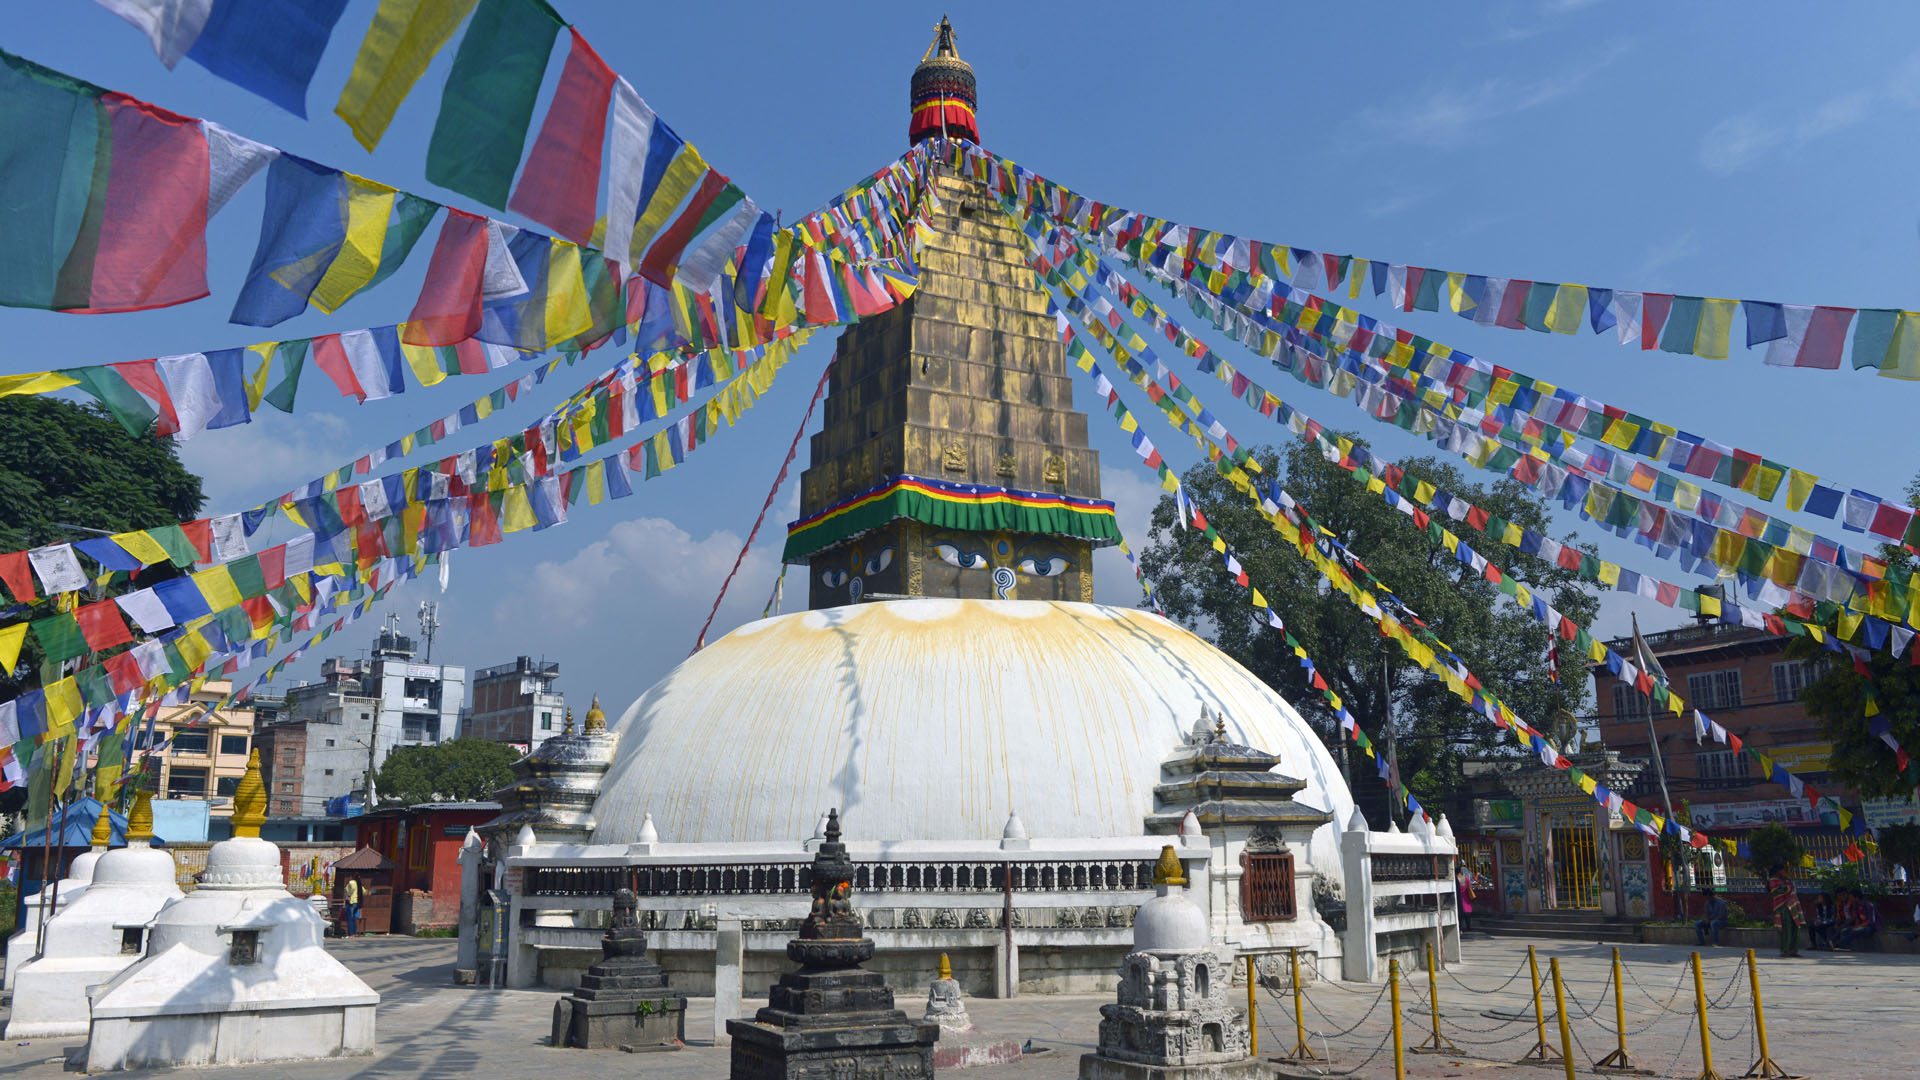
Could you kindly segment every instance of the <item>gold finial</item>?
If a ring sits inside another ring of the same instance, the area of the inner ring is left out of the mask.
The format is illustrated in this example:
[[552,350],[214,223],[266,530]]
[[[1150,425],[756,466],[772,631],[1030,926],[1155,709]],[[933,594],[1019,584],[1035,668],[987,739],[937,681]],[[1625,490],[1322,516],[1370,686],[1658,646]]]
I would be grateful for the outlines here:
[[939,979],[944,980],[951,980],[952,976],[951,968],[949,958],[947,954],[943,952],[940,956],[939,961]]
[[91,846],[96,849],[105,849],[111,846],[111,817],[108,805],[103,802],[90,839]]
[[574,734],[574,721],[573,714],[570,707],[565,710],[562,735],[570,735]]
[[924,62],[936,56],[958,58],[953,29],[947,16],[943,14],[942,20],[935,28],[935,38],[921,58]]
[[127,819],[126,837],[129,846],[143,845],[152,839],[154,819],[151,805],[153,793],[143,789],[136,793],[134,805]]
[[259,837],[261,825],[264,821],[267,801],[261,774],[260,752],[257,747],[251,751],[246,769],[235,790],[231,817],[232,833],[235,837]]
[[1153,885],[1185,886],[1187,882],[1182,865],[1172,845],[1164,845],[1154,869]]
[[583,731],[587,734],[605,733],[606,723],[605,715],[601,707],[596,693],[593,697],[590,707],[585,717]]

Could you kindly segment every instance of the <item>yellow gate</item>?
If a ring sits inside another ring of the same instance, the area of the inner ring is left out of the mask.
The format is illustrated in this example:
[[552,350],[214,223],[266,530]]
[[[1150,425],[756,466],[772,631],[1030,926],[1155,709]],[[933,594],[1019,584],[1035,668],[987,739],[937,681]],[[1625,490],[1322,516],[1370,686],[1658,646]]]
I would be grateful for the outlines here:
[[1597,882],[1593,830],[1593,813],[1589,811],[1558,810],[1552,812],[1550,819],[1557,907],[1563,909],[1598,909]]

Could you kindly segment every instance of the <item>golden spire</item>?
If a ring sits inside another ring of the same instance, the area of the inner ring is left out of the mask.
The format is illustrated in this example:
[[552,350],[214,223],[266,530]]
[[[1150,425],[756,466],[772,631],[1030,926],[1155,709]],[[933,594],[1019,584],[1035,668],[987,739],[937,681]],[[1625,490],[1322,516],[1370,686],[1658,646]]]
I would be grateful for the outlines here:
[[574,723],[573,714],[570,707],[565,710],[562,735],[570,735],[574,734]]
[[153,793],[143,789],[137,791],[134,805],[128,817],[126,835],[129,847],[144,845],[153,838],[153,813],[151,805]]
[[1173,845],[1164,845],[1154,869],[1153,885],[1185,886],[1187,882],[1182,865],[1176,855]]
[[936,57],[948,57],[959,60],[953,29],[947,16],[943,14],[942,21],[935,27],[935,38],[921,58],[923,63]]
[[942,980],[951,980],[952,976],[951,968],[948,954],[943,952],[940,956],[939,961],[938,977]]
[[231,817],[232,835],[236,837],[259,837],[261,826],[265,819],[267,800],[261,773],[260,753],[257,747],[252,750],[244,773],[235,790]]
[[592,698],[592,702],[585,718],[583,731],[587,734],[605,733],[606,729],[605,715],[601,707],[596,693]]
[[111,817],[108,805],[103,802],[91,836],[90,843],[93,848],[103,850],[111,846]]

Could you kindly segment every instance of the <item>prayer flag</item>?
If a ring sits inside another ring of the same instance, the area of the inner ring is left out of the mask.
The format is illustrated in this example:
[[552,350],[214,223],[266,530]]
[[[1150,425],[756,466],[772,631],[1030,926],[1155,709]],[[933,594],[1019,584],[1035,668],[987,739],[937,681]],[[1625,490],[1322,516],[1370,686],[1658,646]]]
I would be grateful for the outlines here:
[[616,76],[577,30],[569,29],[571,50],[539,134],[523,168],[508,208],[551,227],[576,243],[589,243],[595,220],[595,210],[608,108]]
[[451,207],[444,221],[419,296],[403,330],[403,340],[410,345],[452,345],[472,338],[482,327],[481,303],[493,232],[487,219]]
[[305,118],[305,92],[344,5],[346,0],[200,0],[184,3],[179,0],[98,0],[104,6],[146,33],[161,61],[171,70],[184,54],[211,73]]
[[377,146],[398,107],[434,57],[473,8],[477,0],[381,0],[360,47],[335,111],[351,128],[358,142],[370,151]]
[[0,51],[0,234],[8,238],[8,257],[0,268],[0,304],[86,312],[132,311],[177,304],[207,296],[205,239],[210,173],[207,138],[199,123],[121,94],[108,92]]
[[481,0],[460,46],[443,92],[439,114],[429,146],[425,173],[430,181],[495,207],[505,207],[552,46],[564,21],[544,0]]
[[[681,255],[694,236],[706,223],[706,216],[710,209],[720,212],[743,199],[743,193],[724,176],[709,168],[683,211],[648,249],[639,268],[640,274],[663,286],[673,283]],[[688,283],[697,289],[709,282],[698,281]]]

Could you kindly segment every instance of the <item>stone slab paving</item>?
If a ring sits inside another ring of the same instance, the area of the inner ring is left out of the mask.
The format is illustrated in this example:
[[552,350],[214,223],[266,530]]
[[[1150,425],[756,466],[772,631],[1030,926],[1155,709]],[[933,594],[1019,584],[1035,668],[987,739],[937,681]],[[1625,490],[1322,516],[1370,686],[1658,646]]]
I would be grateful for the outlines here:
[[[690,1001],[687,1027],[696,1044],[681,1052],[631,1055],[614,1051],[554,1050],[544,1045],[557,993],[549,991],[485,991],[451,986],[454,943],[443,940],[365,938],[329,946],[384,997],[378,1013],[379,1052],[368,1058],[234,1068],[169,1070],[139,1075],[286,1078],[290,1080],[424,1080],[443,1077],[716,1080],[727,1075],[727,1050],[705,1044],[711,1025],[711,1000]],[[1864,1080],[1920,1074],[1920,957],[1810,953],[1798,960],[1759,957],[1772,1055],[1792,1071],[1819,1080]],[[1526,942],[1475,937],[1466,943],[1466,959],[1439,977],[1443,1030],[1465,1053],[1407,1057],[1408,1075],[1421,1078],[1504,1076],[1550,1080],[1564,1071],[1512,1063],[1534,1040],[1531,1000],[1524,971]],[[1629,1048],[1641,1062],[1667,1077],[1696,1078],[1701,1071],[1686,948],[1627,944]],[[968,1000],[973,1019],[983,1028],[1051,1049],[1015,1064],[966,1071],[979,1080],[1067,1080],[1077,1075],[1078,1056],[1094,1046],[1101,996],[1077,995]],[[1332,1074],[1392,1078],[1387,1007],[1376,989],[1326,983],[1309,986],[1307,1016],[1315,1047],[1332,1049]],[[1535,942],[1542,957],[1561,957],[1581,1077],[1596,1076],[1585,1064],[1612,1048],[1612,1000],[1608,995],[1609,947],[1571,940]],[[1739,949],[1705,951],[1707,992],[1720,1006],[1710,1013],[1715,1068],[1724,1077],[1738,1077],[1753,1061],[1750,1003]],[[0,1080],[70,1077],[63,1058],[81,1039],[55,1040],[0,1045]],[[1294,1041],[1290,1001],[1263,991],[1260,1000],[1260,1045],[1263,1057],[1286,1051]],[[1425,974],[1417,971],[1403,991],[1404,1036],[1409,1049],[1428,1032]],[[1312,1071],[1276,1064],[1280,1076],[1313,1075]],[[1548,1016],[1548,1041],[1558,1043],[1557,1025]],[[916,1014],[920,1003],[903,998],[901,1005]]]

